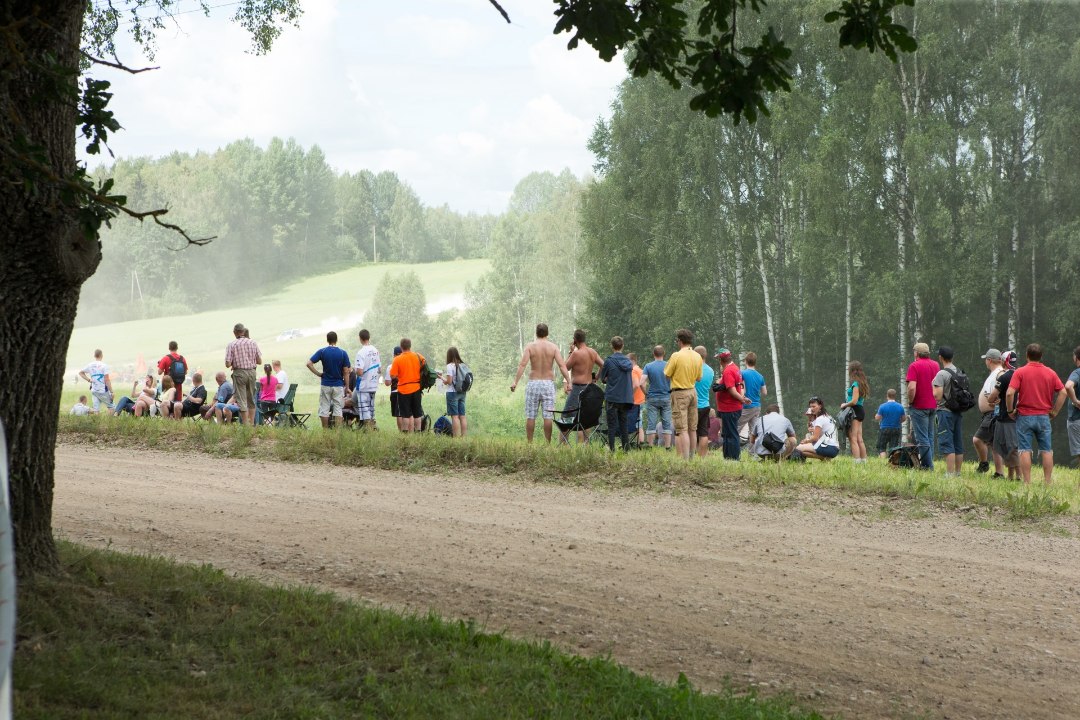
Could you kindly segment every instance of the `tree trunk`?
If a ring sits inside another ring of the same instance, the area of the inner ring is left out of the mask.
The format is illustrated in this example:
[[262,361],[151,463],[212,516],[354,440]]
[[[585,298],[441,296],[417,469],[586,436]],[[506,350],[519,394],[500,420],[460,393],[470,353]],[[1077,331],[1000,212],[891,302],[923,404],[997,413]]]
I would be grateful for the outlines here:
[[784,410],[782,396],[780,370],[779,365],[779,355],[774,327],[773,315],[771,305],[771,296],[765,264],[761,233],[755,226],[756,248],[760,275],[764,296],[764,306],[767,332],[770,345],[771,360],[772,364],[775,396],[782,416]]
[[[23,576],[56,570],[58,563],[51,526],[54,479],[54,452],[66,355],[82,284],[94,272],[101,258],[99,241],[86,239],[77,222],[77,208],[64,203],[57,189],[39,180],[31,194],[20,184],[0,183],[0,316],[0,416],[6,428],[10,463],[11,502],[18,573]],[[0,136],[9,147],[23,127],[30,142],[43,148],[50,170],[61,178],[71,176],[75,169],[75,107],[46,96],[43,79],[23,64],[50,54],[65,65],[77,70],[84,3],[70,0],[36,0],[25,2],[3,2],[0,14],[25,44],[19,59],[8,57],[4,63],[14,70],[0,81],[0,107],[8,118],[15,112],[22,114],[23,123],[3,122]],[[21,172],[3,160],[5,177]],[[34,20],[47,17],[48,28]]]

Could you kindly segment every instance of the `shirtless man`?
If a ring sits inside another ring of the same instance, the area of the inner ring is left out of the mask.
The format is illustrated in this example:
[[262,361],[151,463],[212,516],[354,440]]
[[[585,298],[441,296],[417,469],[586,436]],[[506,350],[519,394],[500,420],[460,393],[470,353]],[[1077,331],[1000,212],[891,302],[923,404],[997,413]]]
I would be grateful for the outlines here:
[[[570,352],[566,359],[566,365],[571,377],[571,389],[565,406],[568,410],[578,408],[580,404],[579,397],[581,392],[592,382],[593,374],[593,367],[603,367],[603,360],[595,350],[587,346],[585,330],[577,329],[574,333]],[[585,435],[584,431],[578,431],[579,442],[585,442]]]
[[571,380],[566,364],[557,346],[548,339],[548,328],[546,324],[541,323],[536,326],[536,340],[526,345],[513,382],[510,387],[511,393],[515,390],[527,364],[531,367],[526,390],[525,408],[527,441],[531,442],[534,434],[536,416],[538,408],[542,407],[543,424],[545,439],[550,443],[551,439],[555,401],[555,393],[553,364],[557,364],[567,386]]

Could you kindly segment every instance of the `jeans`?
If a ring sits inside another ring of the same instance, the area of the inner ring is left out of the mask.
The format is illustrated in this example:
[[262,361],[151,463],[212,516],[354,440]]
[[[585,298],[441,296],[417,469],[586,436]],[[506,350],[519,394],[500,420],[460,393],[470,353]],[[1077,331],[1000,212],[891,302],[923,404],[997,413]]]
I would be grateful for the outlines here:
[[646,401],[645,414],[645,428],[647,434],[655,434],[655,429],[658,419],[662,426],[662,434],[671,435],[673,431],[672,420],[671,399],[669,394],[662,396],[648,396]]
[[606,404],[607,408],[607,424],[609,447],[614,452],[616,432],[619,436],[622,444],[623,451],[629,449],[629,440],[627,426],[627,414],[633,403],[617,403],[608,401]]
[[1048,415],[1018,415],[1016,419],[1016,428],[1018,448],[1019,452],[1031,452],[1036,450],[1044,452],[1052,452],[1051,435],[1051,427]]
[[935,409],[917,409],[911,408],[909,412],[915,441],[923,468],[928,470],[933,468],[933,453],[934,441],[932,430],[935,413]]
[[742,414],[742,410],[718,413],[721,419],[722,426],[721,431],[723,450],[723,457],[729,459],[738,460],[740,456],[741,447],[738,427],[740,418]]
[[958,454],[963,455],[962,413],[954,412],[946,409],[937,412],[937,437],[940,451],[942,455]]

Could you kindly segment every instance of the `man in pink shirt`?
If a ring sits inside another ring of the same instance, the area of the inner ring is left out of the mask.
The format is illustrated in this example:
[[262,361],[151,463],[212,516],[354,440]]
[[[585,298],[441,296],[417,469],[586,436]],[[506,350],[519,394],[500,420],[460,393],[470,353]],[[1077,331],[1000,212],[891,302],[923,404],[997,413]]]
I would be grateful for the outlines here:
[[928,343],[918,342],[913,347],[914,360],[909,366],[906,377],[910,420],[923,469],[933,469],[933,451],[934,445],[932,432],[937,402],[933,390],[933,381],[939,370],[938,363],[931,359]]
[[1026,347],[1027,364],[1015,371],[1006,394],[1005,407],[1011,417],[1015,417],[1021,476],[1025,484],[1031,484],[1032,453],[1035,448],[1033,439],[1042,453],[1042,462],[1045,484],[1050,486],[1052,479],[1053,457],[1050,420],[1056,416],[1064,404],[1066,396],[1063,383],[1053,370],[1041,363],[1043,351],[1039,343],[1032,343]]

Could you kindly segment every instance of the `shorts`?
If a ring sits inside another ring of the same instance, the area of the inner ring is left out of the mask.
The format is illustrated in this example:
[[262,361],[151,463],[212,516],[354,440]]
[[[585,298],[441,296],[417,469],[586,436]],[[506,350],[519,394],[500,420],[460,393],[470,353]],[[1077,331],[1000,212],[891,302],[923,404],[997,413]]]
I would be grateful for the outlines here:
[[1070,451],[1070,455],[1075,456],[1080,456],[1080,420],[1071,420],[1067,422],[1067,429]]
[[101,404],[104,404],[109,410],[113,410],[113,394],[106,390],[99,392],[92,392],[93,404],[94,412],[99,412]]
[[343,417],[344,397],[344,387],[340,386],[320,386],[320,392],[318,414],[319,418],[327,418],[331,416],[338,417]]
[[835,445],[830,445],[826,446],[821,446],[814,449],[815,454],[822,457],[829,458],[835,458],[839,453],[839,447]]
[[356,391],[354,394],[354,407],[358,420],[365,421],[370,420],[374,420],[375,404],[375,391]]
[[1018,448],[1019,452],[1031,452],[1036,449],[1042,452],[1052,453],[1051,434],[1051,427],[1048,415],[1021,415],[1016,418],[1016,429]]
[[756,423],[761,413],[761,406],[755,407],[743,407],[738,423],[738,427],[740,436],[744,436],[744,429],[746,429],[745,437],[749,437],[749,427]]
[[466,393],[450,391],[446,393],[446,414],[449,416],[465,416]]
[[855,406],[850,406],[853,412],[853,421],[864,422],[865,420],[865,409],[863,405],[853,405]]
[[877,452],[887,452],[893,448],[898,447],[901,443],[901,428],[880,428],[877,443]]
[[628,409],[627,414],[627,427],[628,433],[637,433],[640,427],[642,405],[635,404]]
[[243,411],[255,410],[256,384],[256,373],[254,369],[249,369],[233,368],[232,378],[237,406]]
[[697,422],[696,435],[698,439],[709,437],[710,417],[710,408],[708,407],[697,409]]
[[962,414],[944,409],[937,412],[937,435],[940,453],[944,455],[956,454],[963,455],[962,422]]
[[974,435],[974,438],[988,444],[992,443],[994,435],[995,416],[992,411],[983,414],[980,424]]
[[526,387],[525,408],[525,418],[531,420],[536,419],[537,411],[542,408],[542,416],[544,420],[553,420],[555,404],[555,386],[553,380],[529,380]]
[[422,405],[422,390],[417,390],[416,392],[405,394],[398,393],[398,409],[401,417],[410,418],[422,418],[424,415]]
[[393,390],[390,394],[390,398],[391,416],[396,418],[402,416],[400,411],[399,402],[399,393]]
[[565,410],[571,410],[578,409],[580,405],[579,397],[581,393],[589,384],[584,384],[574,383],[564,406]]
[[697,402],[696,391],[692,388],[671,390],[672,415],[675,433],[680,434],[686,432],[697,434]]
[[1015,422],[1004,422],[1000,421],[996,423],[993,445],[993,451],[1002,457],[1004,464],[1010,468],[1015,468],[1019,465],[1016,426]]

